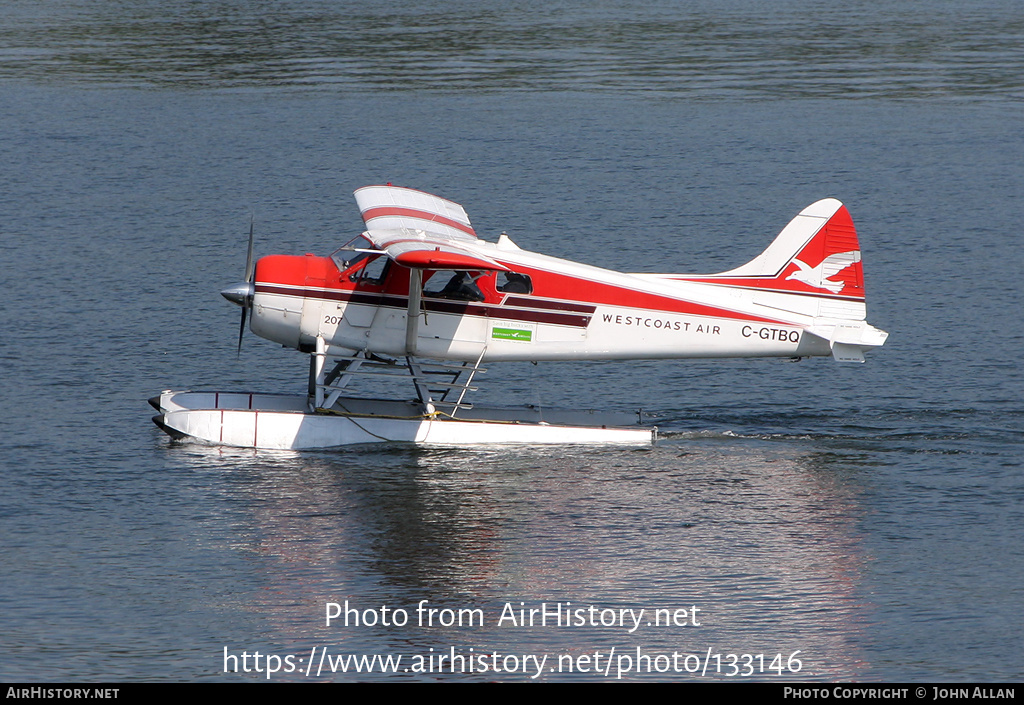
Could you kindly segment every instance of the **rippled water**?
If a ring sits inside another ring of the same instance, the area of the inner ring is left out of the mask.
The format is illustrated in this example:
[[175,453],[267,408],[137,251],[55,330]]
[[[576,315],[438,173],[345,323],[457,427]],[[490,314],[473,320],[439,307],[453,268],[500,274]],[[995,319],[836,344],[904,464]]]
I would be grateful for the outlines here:
[[1024,98],[1024,61],[1019,50],[1024,19],[1013,0],[965,3],[954,0],[904,2],[881,11],[875,2],[829,5],[794,0],[764,4],[745,2],[542,3],[410,2],[384,9],[362,2],[250,2],[233,3],[151,2],[79,3],[16,3],[4,12],[0,76],[23,80],[49,80],[144,86],[186,86],[219,89],[270,85],[337,90],[585,90],[715,97],[736,96],[763,98],[820,96],[916,98],[1009,96]]
[[[223,648],[308,657],[312,648],[412,656],[455,648],[521,654],[722,653],[799,654],[805,680],[1014,680],[1020,678],[1024,392],[1020,364],[1021,19],[1014,4],[908,3],[883,10],[867,2],[809,12],[806,3],[591,6],[532,4],[407,5],[385,12],[342,3],[62,3],[7,3],[0,12],[0,232],[5,332],[0,338],[0,450],[1,678],[8,680],[210,680],[248,677],[223,674]],[[863,366],[774,360],[492,365],[480,400],[640,409],[654,415],[664,438],[650,449],[438,449],[397,446],[298,454],[255,453],[171,442],[151,425],[145,399],[164,388],[302,390],[306,361],[250,336],[236,360],[237,311],[216,294],[241,273],[250,211],[256,214],[258,252],[328,252],[361,228],[351,190],[384,180],[437,192],[463,203],[484,238],[506,230],[527,249],[630,271],[720,271],[747,261],[804,205],[831,194],[847,202],[861,235],[871,321],[892,336]],[[521,628],[495,624],[504,604],[701,609],[700,628]],[[325,627],[324,604],[348,600],[362,608],[473,607],[488,615],[483,628]],[[477,678],[404,672],[390,678]]]

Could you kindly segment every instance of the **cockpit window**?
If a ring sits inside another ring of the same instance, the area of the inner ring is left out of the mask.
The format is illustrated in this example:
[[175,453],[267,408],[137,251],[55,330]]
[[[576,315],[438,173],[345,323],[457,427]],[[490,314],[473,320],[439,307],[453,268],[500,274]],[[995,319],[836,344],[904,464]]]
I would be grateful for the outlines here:
[[506,272],[502,271],[497,274],[495,287],[498,292],[506,293],[531,294],[533,290],[531,278],[527,275],[513,272]]

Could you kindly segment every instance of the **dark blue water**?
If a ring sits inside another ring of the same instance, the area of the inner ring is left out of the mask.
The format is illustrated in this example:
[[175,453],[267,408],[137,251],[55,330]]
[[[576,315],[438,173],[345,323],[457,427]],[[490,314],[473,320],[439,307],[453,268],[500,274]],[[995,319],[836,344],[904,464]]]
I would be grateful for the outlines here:
[[[614,653],[613,680],[624,655],[701,655],[708,670],[622,674],[641,679],[1018,680],[1021,674],[1022,483],[1021,266],[1021,19],[1013,4],[912,3],[887,11],[868,4],[811,15],[800,2],[763,12],[753,3],[633,8],[474,4],[442,11],[415,4],[389,14],[325,2],[169,13],[162,4],[135,2],[108,6],[10,4],[0,32],[0,279],[2,283],[0,497],[0,678],[7,680],[210,680],[266,677],[225,672],[224,651],[292,656],[296,668],[273,679],[301,680],[311,653],[404,656],[398,673],[362,679],[530,679],[526,656],[548,657],[542,679],[604,679],[586,655]],[[490,366],[480,400],[639,409],[655,414],[664,439],[651,449],[435,449],[394,446],[298,454],[258,453],[173,443],[152,426],[145,399],[165,388],[303,390],[306,360],[250,336],[236,360],[237,311],[216,293],[241,276],[249,214],[255,213],[258,253],[327,253],[362,229],[350,191],[384,180],[440,193],[465,205],[483,238],[505,230],[525,248],[628,271],[713,272],[746,263],[803,207],[827,195],[847,202],[861,235],[870,321],[892,336],[864,365],[764,360]],[[698,609],[700,626],[516,626],[498,621],[505,604],[537,608],[542,603],[616,609]],[[518,673],[457,674],[401,670],[452,649],[520,658]],[[407,609],[408,626],[324,626],[325,603],[347,601],[361,609]],[[416,626],[419,601],[438,609],[480,609],[484,625]],[[734,676],[729,653],[783,657],[783,668]],[[799,672],[784,668],[798,650]],[[576,673],[556,672],[560,656]]]

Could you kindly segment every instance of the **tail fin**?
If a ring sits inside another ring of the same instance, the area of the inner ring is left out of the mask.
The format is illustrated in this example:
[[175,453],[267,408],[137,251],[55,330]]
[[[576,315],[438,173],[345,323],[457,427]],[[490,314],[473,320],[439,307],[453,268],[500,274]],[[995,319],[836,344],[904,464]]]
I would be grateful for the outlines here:
[[859,242],[850,214],[840,201],[831,198],[819,201],[802,210],[781,232],[766,250],[750,262],[738,268],[719,274],[701,277],[684,277],[688,281],[722,285],[750,291],[755,305],[812,318],[812,323],[805,328],[807,332],[828,342],[833,356],[838,361],[863,362],[863,350],[882,345],[887,337],[886,333],[866,323],[865,292]]
[[802,293],[835,297],[839,299],[863,301],[865,297],[860,248],[854,225],[846,207],[837,199],[824,199],[805,208],[787,225],[764,252],[746,265],[712,277],[718,281],[727,280],[731,286],[747,287],[787,293]]

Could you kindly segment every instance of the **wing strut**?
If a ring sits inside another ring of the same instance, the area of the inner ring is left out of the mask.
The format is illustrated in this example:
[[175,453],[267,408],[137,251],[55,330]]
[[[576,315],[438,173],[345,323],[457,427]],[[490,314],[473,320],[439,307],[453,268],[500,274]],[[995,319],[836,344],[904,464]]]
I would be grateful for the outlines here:
[[422,275],[422,269],[410,269],[409,291],[407,313],[407,318],[405,351],[407,356],[413,356],[416,352],[419,319],[421,315]]

